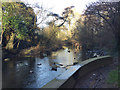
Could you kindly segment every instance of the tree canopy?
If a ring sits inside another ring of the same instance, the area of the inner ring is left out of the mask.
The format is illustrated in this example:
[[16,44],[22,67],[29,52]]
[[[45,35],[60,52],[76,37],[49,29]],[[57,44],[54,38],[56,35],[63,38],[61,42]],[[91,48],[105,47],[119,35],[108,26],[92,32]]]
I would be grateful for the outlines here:
[[27,38],[31,39],[32,35],[33,34],[36,27],[36,22],[37,20],[35,18],[35,14],[32,8],[31,7],[27,7],[24,3],[20,2],[15,2],[7,3],[9,2],[4,2],[2,5],[2,14],[3,12],[2,19],[2,27],[4,34],[4,39],[5,37],[8,43],[11,37],[12,33],[14,34],[14,38],[13,36],[14,39],[25,40],[26,38],[29,39]]

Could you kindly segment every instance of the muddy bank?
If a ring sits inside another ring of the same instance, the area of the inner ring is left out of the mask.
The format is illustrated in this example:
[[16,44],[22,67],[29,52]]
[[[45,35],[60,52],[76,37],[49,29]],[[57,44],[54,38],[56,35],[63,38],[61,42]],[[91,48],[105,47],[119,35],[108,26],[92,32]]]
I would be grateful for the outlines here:
[[51,55],[51,52],[61,50],[59,49],[63,49],[62,46],[63,45],[56,45],[51,47],[39,46],[41,47],[37,46],[32,47],[25,49],[19,50],[15,49],[11,50],[7,50],[3,48],[2,49],[2,59],[11,58],[18,56],[16,57],[22,57],[20,56],[25,57],[41,57],[41,58],[46,56]]
[[23,55],[27,56],[25,55],[30,56],[28,55],[33,56],[42,56],[43,55],[44,57],[44,54],[49,55],[52,53],[50,52],[56,51],[62,49],[62,46],[60,45],[57,46],[56,44],[56,46],[48,47],[43,46],[39,47],[38,46],[29,48],[27,49],[25,49],[19,52],[19,55]]

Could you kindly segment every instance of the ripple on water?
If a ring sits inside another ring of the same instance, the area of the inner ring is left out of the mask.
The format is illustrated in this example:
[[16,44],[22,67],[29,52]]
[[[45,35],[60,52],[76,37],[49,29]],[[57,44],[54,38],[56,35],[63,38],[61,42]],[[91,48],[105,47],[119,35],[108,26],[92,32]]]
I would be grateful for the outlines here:
[[[42,58],[14,58],[14,59],[9,61],[8,63],[4,63],[3,66],[4,70],[3,75],[4,86],[9,87],[14,87],[13,83],[11,82],[14,81],[15,81],[16,84],[15,84],[17,88],[25,87],[26,88],[40,88],[47,83],[60,75],[68,69],[68,67],[66,69],[65,66],[70,65],[72,65],[73,63],[78,61],[77,56],[78,58],[77,54],[75,54],[73,50],[70,49],[70,53],[69,53],[67,48],[65,49],[63,51],[63,49],[56,52],[53,52],[52,55],[41,59]],[[56,65],[56,67],[57,71],[51,70],[54,65]],[[69,68],[70,67],[72,66],[69,66]],[[8,77],[9,76],[11,77]]]

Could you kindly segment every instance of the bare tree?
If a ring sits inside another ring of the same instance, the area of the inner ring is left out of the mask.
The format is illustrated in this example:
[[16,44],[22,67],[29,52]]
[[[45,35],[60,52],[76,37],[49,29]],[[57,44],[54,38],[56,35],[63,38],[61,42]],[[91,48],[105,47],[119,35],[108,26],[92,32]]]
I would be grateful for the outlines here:
[[[120,2],[97,2],[93,3],[88,6],[87,7],[86,11],[85,11],[84,15],[90,16],[90,19],[92,15],[93,16],[97,18],[99,18],[101,19],[97,21],[100,21],[100,24],[96,24],[98,25],[102,24],[102,28],[104,26],[106,27],[104,28],[109,27],[107,28],[109,31],[107,32],[111,32],[110,31],[114,34],[114,38],[116,39],[116,43],[117,43],[118,50],[120,50],[120,46],[119,48],[120,42],[119,44],[120,40],[120,22],[119,24],[120,16]],[[105,26],[106,24],[107,26]]]
[[52,13],[52,12],[47,16],[51,16],[55,17],[54,22],[59,21],[57,20],[62,20],[62,22],[58,25],[56,26],[60,27],[64,25],[66,21],[67,22],[70,24],[70,20],[68,19],[70,15],[74,16],[74,14],[72,8],[74,8],[74,6],[69,6],[71,7],[66,7],[62,13],[62,15],[61,16],[55,13]]

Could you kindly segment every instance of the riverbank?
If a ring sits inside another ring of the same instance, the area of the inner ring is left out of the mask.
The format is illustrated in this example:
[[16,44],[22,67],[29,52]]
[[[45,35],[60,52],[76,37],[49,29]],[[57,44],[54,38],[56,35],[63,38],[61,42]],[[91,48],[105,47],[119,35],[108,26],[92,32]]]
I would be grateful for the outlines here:
[[19,57],[23,56],[21,57],[41,57],[41,58],[51,54],[51,52],[61,50],[59,49],[63,49],[62,45],[60,43],[59,45],[55,45],[50,47],[40,46],[35,46],[28,48],[20,50],[14,50],[16,49],[11,50],[7,50],[3,48],[2,51],[3,51],[2,56],[3,59],[17,57],[15,56]]
[[31,47],[27,49],[21,50],[19,53],[20,57],[22,55],[26,56],[30,56],[35,57],[33,56],[38,57],[36,56],[41,57],[46,56],[51,54],[51,52],[60,50],[61,48],[62,50],[62,45],[54,45],[56,46],[48,47],[43,46],[39,47],[38,46],[34,47]]
[[28,48],[22,49],[16,49],[8,50],[4,47],[2,48],[3,54],[2,52],[2,57],[3,59],[17,57],[15,56],[20,57],[22,57],[20,56],[25,57],[38,57],[42,58],[46,56],[51,55],[52,52],[55,52],[61,49],[64,49],[64,47],[68,47],[73,49],[72,41],[63,41],[55,44],[46,45],[42,45],[38,44],[36,46],[32,46]]

